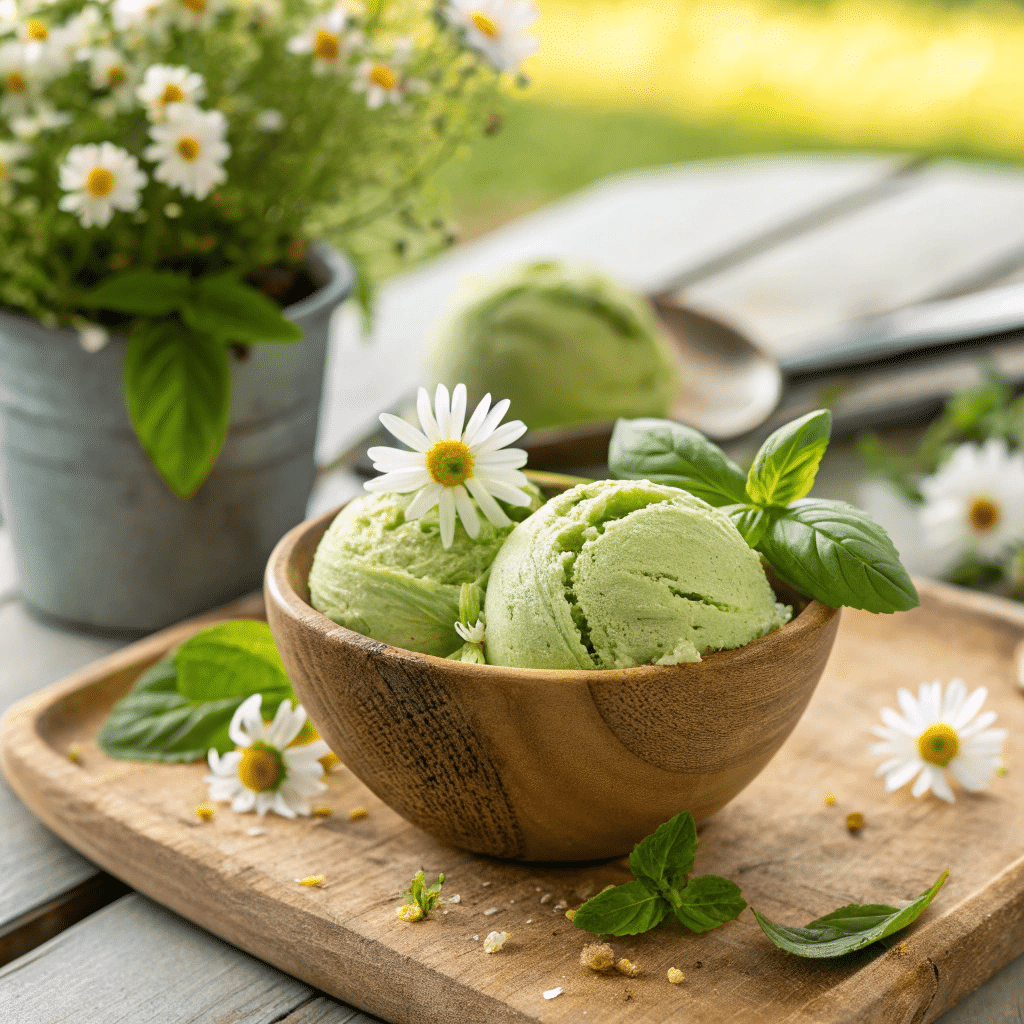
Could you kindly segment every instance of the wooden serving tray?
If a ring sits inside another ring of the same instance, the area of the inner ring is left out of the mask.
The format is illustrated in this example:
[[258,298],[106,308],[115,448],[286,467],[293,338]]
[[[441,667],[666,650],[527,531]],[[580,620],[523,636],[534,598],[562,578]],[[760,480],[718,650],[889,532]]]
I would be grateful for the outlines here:
[[[580,967],[578,956],[588,937],[565,919],[560,900],[573,907],[604,886],[630,878],[624,861],[569,867],[504,863],[463,853],[425,836],[387,808],[344,768],[332,773],[323,802],[335,811],[331,818],[295,821],[234,814],[223,805],[209,823],[199,823],[193,809],[207,800],[203,765],[168,766],[110,760],[92,742],[98,725],[140,672],[174,645],[216,618],[262,615],[262,604],[255,598],[146,638],[18,704],[6,717],[0,750],[4,771],[21,798],[55,832],[114,875],[209,930],[310,984],[396,1024],[544,1021],[590,1024],[684,1020],[692,1024],[867,1021],[891,1024],[932,1021],[1024,950],[1024,772],[1015,759],[1024,730],[1024,700],[1016,682],[1015,651],[1024,634],[1024,609],[1007,601],[921,582],[922,608],[896,617],[846,611],[830,665],[804,719],[777,757],[751,786],[703,827],[695,871],[736,879],[749,902],[776,921],[800,925],[849,901],[898,903],[918,896],[948,866],[950,880],[920,921],[883,952],[873,948],[835,962],[790,957],[767,942],[747,910],[734,923],[702,936],[665,928],[613,944],[645,971],[641,977],[600,976]],[[989,704],[1009,730],[1008,773],[979,796],[959,792],[956,805],[886,793],[868,751],[882,705],[894,706],[897,687],[958,676],[990,690]],[[418,868],[446,874],[445,894],[462,898],[417,925],[397,921],[398,893]],[[505,950],[488,956],[482,940],[493,929],[512,933]],[[857,837],[847,833],[844,816],[857,809],[867,823]],[[315,873],[327,876],[323,888],[302,888],[295,879]],[[666,982],[670,966],[686,973],[683,985]],[[348,811],[364,805],[368,817],[351,822]],[[83,747],[78,764],[66,756],[71,744]],[[564,994],[546,1001],[541,993],[558,986]],[[836,806],[824,805],[826,790],[836,794]]]

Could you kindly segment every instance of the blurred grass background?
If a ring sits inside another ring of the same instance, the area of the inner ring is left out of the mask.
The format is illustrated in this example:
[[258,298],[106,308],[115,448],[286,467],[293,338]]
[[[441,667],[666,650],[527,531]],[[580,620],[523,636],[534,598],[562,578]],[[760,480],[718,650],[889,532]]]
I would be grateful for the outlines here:
[[533,84],[509,103],[502,132],[479,143],[440,177],[463,237],[473,236],[601,177],[630,168],[748,153],[800,150],[860,150],[914,152],[1017,163],[1024,152],[1024,4],[994,0],[539,0],[541,50],[525,67]]

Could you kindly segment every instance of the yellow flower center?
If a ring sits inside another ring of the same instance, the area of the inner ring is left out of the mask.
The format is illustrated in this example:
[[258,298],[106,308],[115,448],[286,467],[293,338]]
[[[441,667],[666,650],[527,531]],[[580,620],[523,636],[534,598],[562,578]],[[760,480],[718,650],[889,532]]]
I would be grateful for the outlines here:
[[180,0],[183,6],[190,11],[198,16],[203,14],[207,8],[207,4],[206,0]]
[[481,11],[474,11],[471,15],[471,21],[478,30],[485,35],[491,38],[495,38],[500,34],[497,26],[493,20]]
[[383,64],[378,63],[374,65],[369,74],[369,81],[388,91],[395,89],[398,84],[398,80],[395,74],[390,68]]
[[199,157],[201,150],[200,143],[195,139],[191,137],[182,137],[177,144],[177,151],[182,158],[188,161],[194,161]]
[[973,500],[969,510],[968,517],[973,528],[979,531],[986,531],[994,527],[1000,519],[1000,506],[988,498],[980,497]]
[[244,751],[238,770],[240,782],[253,792],[262,792],[276,789],[284,778],[283,766],[280,756],[267,746],[255,744]]
[[340,50],[340,40],[339,35],[320,29],[316,33],[313,46],[313,53],[315,57],[325,60],[334,60],[338,58]]
[[920,755],[924,761],[945,768],[949,763],[959,752],[959,739],[956,730],[943,722],[929,727],[918,737],[918,747]]
[[435,443],[426,454],[426,466],[433,480],[438,483],[448,487],[458,486],[473,475],[474,459],[467,445],[458,440],[443,440]]
[[177,84],[167,84],[161,97],[161,102],[165,104],[183,102],[185,98],[183,91]]
[[27,89],[27,83],[24,77],[19,72],[13,71],[7,75],[7,86],[10,91],[16,93],[24,93]]
[[107,69],[106,76],[108,85],[113,88],[123,85],[127,80],[127,75],[125,70],[122,66],[113,65]]
[[340,760],[337,755],[332,752],[329,752],[319,759],[319,762],[322,766],[325,773],[329,773],[334,767],[340,763]]
[[26,29],[27,35],[30,40],[42,42],[48,40],[49,32],[47,26],[38,19],[30,19],[26,24]]
[[97,167],[90,172],[86,181],[86,188],[91,195],[97,198],[105,197],[113,190],[115,183],[115,177],[110,171],[104,168]]

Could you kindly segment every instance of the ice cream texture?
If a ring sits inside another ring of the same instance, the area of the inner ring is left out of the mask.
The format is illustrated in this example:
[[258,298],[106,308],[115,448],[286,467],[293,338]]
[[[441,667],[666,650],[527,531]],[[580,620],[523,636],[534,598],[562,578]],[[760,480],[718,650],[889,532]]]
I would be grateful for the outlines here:
[[597,669],[699,661],[706,652],[739,647],[785,624],[793,610],[777,601],[758,556],[747,544],[725,514],[683,490],[646,481],[605,480],[577,486],[554,498],[513,530],[493,562],[485,602],[487,662],[494,665],[558,669]]
[[[403,514],[414,494],[382,493],[358,497],[345,506],[334,520],[317,547],[309,579],[312,606],[342,626],[393,646],[443,657],[461,647],[464,642],[453,626],[458,619],[461,584],[484,580],[495,555],[514,527],[496,528],[482,516],[479,534],[473,541],[459,523],[451,548],[442,547],[437,509],[418,520],[406,521]],[[543,503],[538,491],[530,485],[533,502],[527,509],[501,505],[515,524]]]
[[510,398],[515,413],[533,429],[589,421],[605,421],[619,417],[662,416],[669,413],[677,391],[680,373],[668,340],[645,299],[592,269],[554,262],[540,262],[520,267],[497,279],[468,283],[456,308],[441,327],[431,355],[431,372],[439,382],[465,381],[472,403],[488,392]]

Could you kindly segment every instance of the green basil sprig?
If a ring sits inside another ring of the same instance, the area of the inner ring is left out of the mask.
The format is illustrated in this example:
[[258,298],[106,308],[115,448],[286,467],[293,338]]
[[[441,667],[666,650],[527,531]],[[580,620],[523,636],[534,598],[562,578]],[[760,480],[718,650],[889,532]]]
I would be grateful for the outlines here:
[[576,911],[573,922],[576,927],[589,932],[620,936],[638,934],[649,930],[671,915],[693,932],[709,931],[733,919],[747,906],[736,883],[717,876],[687,877],[693,865],[698,842],[693,815],[687,811],[677,815],[635,846],[628,861],[637,880],[608,889],[587,901]]
[[864,905],[850,904],[813,921],[802,928],[777,925],[751,907],[753,913],[764,933],[779,948],[799,956],[809,958],[834,958],[863,948],[889,936],[913,923],[936,896],[948,877],[948,869],[939,878],[934,885],[905,908],[899,909],[886,905]]
[[254,692],[263,694],[262,715],[272,717],[283,700],[296,700],[267,624],[252,620],[238,620],[220,624],[197,634],[168,656],[155,664],[140,677],[126,696],[116,703],[97,735],[98,746],[114,758],[179,763],[205,759],[211,746],[223,754],[234,747],[228,736],[228,726],[237,707]]
[[911,609],[919,604],[917,593],[887,533],[864,512],[844,502],[807,498],[831,435],[831,415],[828,410],[816,410],[778,429],[763,443],[747,475],[715,445],[694,429],[670,421],[653,419],[619,420],[615,426],[608,455],[612,476],[629,479],[648,479],[685,489],[727,513],[751,547],[761,553],[781,579],[801,593],[834,607],[848,606],[882,614]]
[[302,339],[302,329],[284,317],[279,307],[264,294],[230,274],[192,278],[186,274],[167,271],[137,270],[111,276],[82,298],[83,304],[133,316],[125,368],[126,405],[133,427],[154,466],[175,493],[183,499],[192,496],[210,473],[226,437],[231,396],[231,383],[227,346],[233,343],[290,343]]

